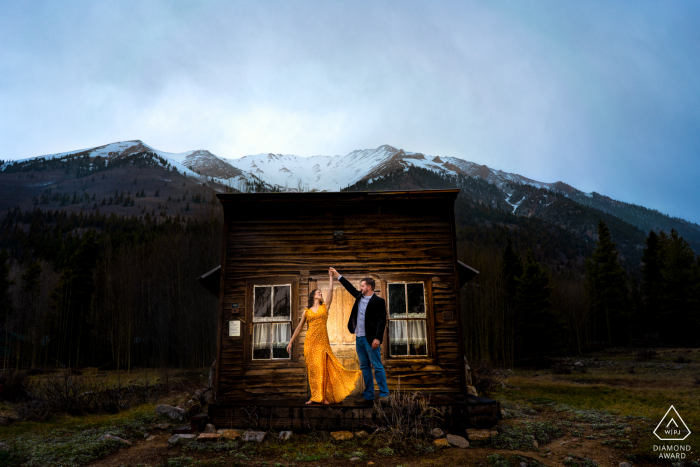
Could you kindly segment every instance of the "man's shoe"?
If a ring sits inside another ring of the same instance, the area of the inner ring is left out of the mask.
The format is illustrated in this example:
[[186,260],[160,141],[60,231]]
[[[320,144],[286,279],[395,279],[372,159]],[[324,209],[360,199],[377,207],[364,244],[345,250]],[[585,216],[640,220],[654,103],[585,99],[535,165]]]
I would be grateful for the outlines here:
[[389,397],[387,396],[380,396],[378,400],[379,400],[380,404],[385,404],[389,403]]
[[374,400],[372,399],[367,399],[362,396],[363,395],[358,395],[356,396],[355,396],[351,399],[355,402],[364,403],[373,403]]

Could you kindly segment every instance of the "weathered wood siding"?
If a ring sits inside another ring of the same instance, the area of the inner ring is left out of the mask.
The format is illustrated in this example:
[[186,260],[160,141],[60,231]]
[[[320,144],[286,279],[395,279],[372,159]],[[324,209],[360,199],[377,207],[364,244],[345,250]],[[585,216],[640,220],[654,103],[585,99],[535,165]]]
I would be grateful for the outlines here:
[[[291,361],[251,361],[252,283],[292,283],[292,333],[306,307],[309,289],[325,286],[328,279],[327,270],[331,265],[353,282],[369,274],[378,281],[377,294],[385,297],[386,283],[395,280],[422,280],[426,285],[429,357],[390,358],[383,343],[387,380],[392,391],[400,384],[402,389],[459,393],[464,387],[456,274],[455,242],[453,205],[457,190],[401,193],[335,193],[218,195],[225,208],[225,251],[223,256],[217,392],[221,401],[277,396],[304,397],[308,395],[305,364],[303,354],[304,330],[296,343]],[[228,320],[242,318],[242,338],[228,338]],[[239,314],[232,314],[231,303],[239,303]],[[334,240],[334,231],[343,231],[343,240]]]

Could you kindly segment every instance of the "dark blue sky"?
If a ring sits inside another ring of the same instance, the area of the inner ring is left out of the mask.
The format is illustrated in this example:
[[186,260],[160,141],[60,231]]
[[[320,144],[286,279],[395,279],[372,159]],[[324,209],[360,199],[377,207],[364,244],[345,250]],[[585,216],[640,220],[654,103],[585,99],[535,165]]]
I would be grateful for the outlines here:
[[594,191],[700,223],[700,50],[700,2],[523,1],[501,2],[322,1],[198,2],[119,1],[23,2],[0,0],[0,159],[15,159],[88,147],[128,139],[140,139],[161,150],[176,152],[202,148],[229,159],[262,152],[335,155],[386,144],[427,154],[459,157],[546,182],[561,180],[585,191]]

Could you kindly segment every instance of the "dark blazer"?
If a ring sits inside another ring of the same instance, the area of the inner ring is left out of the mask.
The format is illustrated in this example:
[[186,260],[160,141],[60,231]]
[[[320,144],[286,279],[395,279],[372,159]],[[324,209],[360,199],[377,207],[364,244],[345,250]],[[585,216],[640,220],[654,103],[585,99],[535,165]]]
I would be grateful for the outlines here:
[[[375,294],[370,298],[365,311],[365,336],[371,345],[372,340],[376,339],[382,342],[386,323],[386,307],[385,300]],[[355,299],[348,325],[349,332],[354,334],[357,325],[358,309],[359,304],[362,294],[347,280],[343,276],[338,280]]]

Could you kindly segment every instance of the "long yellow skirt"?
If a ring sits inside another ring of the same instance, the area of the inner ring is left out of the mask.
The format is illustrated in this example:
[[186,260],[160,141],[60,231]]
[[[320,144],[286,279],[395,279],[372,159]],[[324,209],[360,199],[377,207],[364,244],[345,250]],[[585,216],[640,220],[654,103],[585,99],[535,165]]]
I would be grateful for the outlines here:
[[304,344],[304,352],[311,395],[311,401],[321,403],[324,399],[324,392],[327,400],[333,404],[342,402],[354,389],[357,381],[361,374],[360,370],[351,370],[344,368],[331,349],[327,329],[328,312],[324,303],[314,312],[309,308],[306,312],[308,328]]

